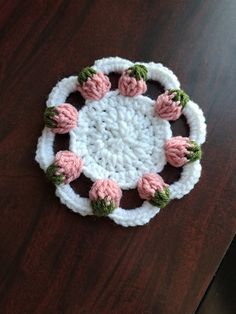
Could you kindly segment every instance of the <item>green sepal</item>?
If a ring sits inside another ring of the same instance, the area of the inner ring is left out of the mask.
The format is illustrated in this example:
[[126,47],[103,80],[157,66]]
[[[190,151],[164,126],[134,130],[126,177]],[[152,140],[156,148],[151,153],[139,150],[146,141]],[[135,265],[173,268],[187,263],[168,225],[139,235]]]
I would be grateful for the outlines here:
[[187,148],[188,152],[187,159],[191,162],[193,162],[197,160],[200,160],[202,156],[202,152],[201,148],[195,141],[191,140],[191,146]]
[[55,107],[50,107],[46,108],[46,109],[44,113],[44,121],[46,126],[50,128],[55,128],[57,125],[56,121],[54,121],[54,117],[57,113],[57,111]]
[[139,80],[143,79],[145,82],[147,79],[147,75],[148,71],[146,67],[143,65],[139,64],[135,64],[135,65],[129,68],[128,69],[127,71],[129,75],[134,77],[137,79],[135,80]]
[[164,191],[156,191],[155,195],[154,196],[150,201],[151,204],[160,208],[162,208],[166,206],[169,203],[170,199],[170,194],[169,189],[170,188],[166,187],[162,190]]
[[169,94],[176,93],[175,97],[172,99],[175,101],[180,101],[181,104],[183,108],[185,107],[190,99],[189,97],[183,90],[179,89],[173,89],[169,90]]
[[65,177],[63,174],[59,174],[59,175],[56,174],[59,168],[59,167],[54,164],[53,164],[49,166],[46,171],[46,175],[49,180],[56,185],[58,185],[62,183],[64,183]]
[[96,71],[90,67],[86,67],[79,73],[78,77],[78,81],[80,85],[81,85],[89,79],[87,78],[91,78],[95,73],[96,75]]
[[91,204],[94,215],[98,216],[99,217],[106,216],[113,212],[116,207],[114,203],[114,202],[106,200],[107,199],[99,199],[95,201],[91,201]]

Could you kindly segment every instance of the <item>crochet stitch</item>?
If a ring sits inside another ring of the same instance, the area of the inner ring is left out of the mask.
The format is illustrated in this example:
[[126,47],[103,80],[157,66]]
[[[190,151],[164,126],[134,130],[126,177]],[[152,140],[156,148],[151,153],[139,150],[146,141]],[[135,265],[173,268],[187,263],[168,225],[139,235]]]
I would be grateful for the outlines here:
[[106,93],[110,90],[111,86],[111,84],[108,77],[101,72],[97,72],[93,69],[89,67],[86,67],[79,73],[78,78],[78,90],[82,95],[85,99],[96,100],[103,98]]
[[92,78],[95,73],[96,75],[96,71],[92,68],[90,67],[86,67],[79,73],[78,77],[78,81],[80,85],[84,85],[82,84],[84,83],[89,79],[87,78]]
[[179,89],[173,89],[169,90],[170,95],[171,94],[175,94],[174,99],[172,99],[176,102],[179,102],[183,108],[186,106],[190,98],[189,97],[183,90]]
[[181,167],[187,163],[188,161],[193,162],[201,158],[201,149],[198,144],[194,141],[186,137],[177,136],[170,139],[166,141],[165,146],[165,152],[167,161],[173,166],[177,167]]
[[168,185],[164,182],[160,175],[153,173],[148,173],[143,175],[144,176],[140,179],[139,179],[137,187],[140,197],[143,199],[149,200],[154,206],[157,206],[161,208],[165,207],[169,202],[170,197]]
[[[85,68],[78,76],[72,76],[62,79],[53,89],[47,101],[48,110],[45,119],[46,125],[38,142],[36,154],[36,160],[47,175],[56,186],[56,194],[62,203],[75,212],[84,216],[89,215],[106,216],[122,226],[134,226],[146,224],[165,206],[175,198],[179,199],[190,192],[198,181],[201,173],[201,144],[205,143],[206,133],[206,127],[204,115],[198,105],[191,100],[180,88],[180,84],[173,72],[159,63],[134,63],[130,61],[116,57],[97,60],[93,66]],[[61,111],[62,118],[55,120],[54,116],[59,116],[60,106],[65,103],[68,96],[78,89],[86,100],[79,114],[79,124],[77,111],[74,107],[67,116]],[[122,193],[121,189],[130,189],[137,188],[140,196],[144,201],[140,207],[127,210],[119,207]],[[72,189],[69,183],[78,178],[81,172],[91,179],[94,183],[89,193],[89,198],[82,197]],[[172,137],[171,126],[168,121],[177,119],[180,114],[184,115],[190,128],[188,137]],[[167,162],[177,167],[183,166],[180,179],[169,185],[158,175],[163,168]],[[70,139],[68,151],[58,152],[55,157],[53,146],[55,138],[55,129],[64,128],[63,132],[69,132]],[[140,95],[145,92],[146,80],[158,81],[165,89],[165,93],[156,100]],[[109,91],[111,86],[107,75],[113,72],[121,75],[117,90]],[[65,115],[67,120],[66,129],[63,121]]]
[[55,133],[62,134],[67,133],[76,126],[78,118],[78,113],[75,107],[67,103],[65,103],[55,107],[50,107],[45,110],[44,117],[45,125],[53,130],[51,131]]
[[112,91],[107,94],[107,97],[99,101],[94,101],[86,104],[80,111],[80,121],[79,126],[71,131],[71,136],[70,149],[85,160],[84,174],[93,181],[103,178],[110,178],[117,182],[120,187],[124,189],[130,189],[136,187],[138,179],[146,172],[150,169],[160,173],[166,163],[165,153],[163,149],[166,140],[173,136],[168,122],[157,117],[153,113],[153,101],[146,97],[142,96],[138,98],[130,98],[119,95],[117,91]]
[[128,68],[128,70],[124,71],[122,75],[119,80],[118,85],[120,92],[123,96],[127,96],[132,97],[140,95],[146,92],[147,88],[146,82],[147,78],[147,70],[145,66],[143,65],[137,64],[132,67]]
[[119,206],[120,201],[122,194],[122,192],[118,185],[114,181],[109,179],[104,179],[106,180],[97,180],[93,185],[89,193],[90,201],[91,199],[91,204],[94,214],[98,216],[105,216],[111,213],[115,208]]
[[163,119],[171,120],[173,121],[178,119],[182,113],[182,110],[186,105],[189,100],[189,98],[187,94],[181,90],[179,89],[172,89],[174,90],[169,90],[159,96],[158,97],[155,106],[155,110],[158,115]]
[[172,100],[175,96],[175,94],[169,94],[169,92],[167,91],[159,96],[158,97],[155,106],[155,111],[162,119],[173,120],[173,121],[178,119],[180,117],[181,113],[181,109],[180,102],[176,102]]
[[76,179],[80,176],[82,170],[83,162],[80,158],[73,153],[69,151],[59,151],[56,155],[53,164],[52,164],[47,168],[46,173],[47,176],[49,180],[53,182],[54,184],[58,185],[62,183],[67,184]]

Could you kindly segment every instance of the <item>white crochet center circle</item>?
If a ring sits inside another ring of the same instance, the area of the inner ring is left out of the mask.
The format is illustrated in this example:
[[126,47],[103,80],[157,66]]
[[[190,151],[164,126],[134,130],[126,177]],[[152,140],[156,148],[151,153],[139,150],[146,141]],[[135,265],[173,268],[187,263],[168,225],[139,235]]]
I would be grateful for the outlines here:
[[[154,206],[145,200],[140,207],[128,210],[118,207],[108,217],[118,224],[126,227],[133,226],[143,225],[147,223],[159,212],[160,208]],[[180,199],[191,191],[199,180],[201,173],[201,165],[199,160],[191,163],[187,163],[183,168],[180,179],[169,186],[171,199]],[[197,104],[190,100],[184,109],[183,114],[186,119],[190,129],[189,137],[194,140],[200,145],[204,143],[206,138],[206,127],[205,118],[201,109]],[[69,184],[61,184],[56,189],[56,195],[61,199],[59,200],[74,212],[83,215],[81,216],[93,215],[89,199],[81,196],[73,190]],[[45,127],[42,132],[41,138],[39,136],[35,159],[43,170],[46,171],[47,167],[53,163],[55,156],[53,146],[55,135],[51,130]],[[148,68],[148,79],[160,82],[166,89],[180,88],[180,83],[175,75],[171,70],[159,63],[141,63]],[[58,82],[49,95],[47,102],[47,107],[57,106],[66,101],[66,99],[72,92],[76,91],[77,83],[77,76],[71,76]],[[121,73],[126,69],[134,64],[128,60],[117,57],[110,57],[101,59],[96,61],[93,67],[96,71],[103,71],[106,75],[112,72]],[[73,134],[71,131],[70,138]]]
[[115,180],[122,189],[127,189],[136,188],[138,179],[146,172],[160,172],[166,163],[164,148],[165,140],[172,136],[170,125],[168,121],[158,118],[154,112],[154,101],[147,97],[142,96],[134,97],[125,97],[119,94],[118,91],[108,92],[104,98],[98,101],[87,101],[86,104],[80,111],[78,126],[70,132],[70,150],[82,158],[84,161],[83,173],[93,181],[100,179],[107,178]]

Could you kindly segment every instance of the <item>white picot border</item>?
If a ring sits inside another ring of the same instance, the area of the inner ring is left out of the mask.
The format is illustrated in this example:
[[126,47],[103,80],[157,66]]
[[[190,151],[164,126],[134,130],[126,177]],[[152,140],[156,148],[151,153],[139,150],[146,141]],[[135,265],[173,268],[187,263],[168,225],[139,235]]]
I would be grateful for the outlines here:
[[[126,227],[133,226],[143,225],[149,222],[161,209],[152,205],[148,201],[144,201],[141,207],[127,210],[122,208],[117,208],[107,216],[116,223]],[[201,165],[199,160],[186,164],[183,168],[180,179],[169,186],[171,199],[179,199],[190,192],[199,180],[201,173]],[[204,116],[202,111],[197,104],[190,100],[182,112],[186,118],[190,129],[190,133],[189,137],[200,145],[204,143],[206,138],[206,125]],[[56,187],[56,194],[60,199],[60,201],[73,211],[84,216],[89,215],[93,215],[89,199],[76,194],[69,184],[62,184]],[[43,170],[46,171],[47,167],[53,163],[55,155],[54,156],[53,146],[55,135],[49,128],[45,127],[40,138],[38,140],[36,155],[35,159]],[[180,88],[180,82],[171,70],[159,63],[149,63],[137,62],[137,64],[142,64],[146,66],[148,70],[148,79],[160,82],[166,89],[176,89]],[[52,90],[46,103],[47,107],[57,106],[65,102],[67,98],[72,92],[76,91],[77,81],[77,76],[72,76],[60,80]],[[101,59],[96,61],[92,68],[97,71],[102,71],[105,75],[112,72],[121,73],[129,67],[135,64],[127,60],[117,57],[110,57]]]

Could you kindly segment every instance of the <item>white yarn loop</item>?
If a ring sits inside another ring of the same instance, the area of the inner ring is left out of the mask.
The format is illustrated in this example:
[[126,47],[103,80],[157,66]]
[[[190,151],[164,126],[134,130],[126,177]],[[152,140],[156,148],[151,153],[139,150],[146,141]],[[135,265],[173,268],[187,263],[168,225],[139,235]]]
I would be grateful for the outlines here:
[[[166,163],[163,151],[164,140],[172,136],[169,122],[158,118],[153,119],[153,107],[154,101],[144,96],[138,96],[131,99],[118,94],[118,91],[111,91],[101,101],[86,101],[86,106],[81,109],[79,125],[70,132],[70,149],[85,160],[84,174],[94,180],[103,177],[110,177],[117,181],[121,188],[127,189],[135,187],[138,178],[142,173],[150,171],[160,172]],[[141,207],[128,210],[116,208],[108,217],[116,223],[126,227],[142,225],[147,223],[161,210],[145,200]],[[200,161],[195,161],[184,166],[179,180],[169,186],[171,199],[180,198],[189,193],[200,178],[201,172],[201,166]],[[89,199],[82,197],[73,190],[71,186],[62,184],[56,187],[56,194],[60,199],[60,201],[73,211],[84,216],[93,215]],[[190,100],[183,111],[190,129],[190,138],[201,144],[205,143],[206,133],[205,119],[202,111],[197,104]],[[54,159],[53,143],[55,138],[54,132],[45,127],[38,142],[35,158],[44,172]],[[151,63],[136,62],[136,64],[144,64],[148,70],[148,79],[160,82],[166,89],[180,88],[180,83],[173,72],[159,63]],[[66,101],[67,97],[77,89],[77,76],[71,76],[60,80],[50,93],[46,104],[48,107],[57,106]],[[121,73],[126,69],[134,64],[128,60],[117,57],[98,59],[92,67],[97,71],[101,71],[107,74],[112,72]],[[110,127],[114,121],[116,125],[120,123],[121,130],[108,131],[104,136],[105,127]],[[119,143],[123,148],[125,155],[117,150],[114,154],[115,145],[120,133],[121,139]],[[138,124],[143,131],[136,131],[142,140],[138,139],[134,131]],[[99,159],[107,162],[104,166],[99,165]],[[98,132],[94,132],[93,124],[98,128]],[[109,142],[113,152],[109,154]],[[147,129],[146,134],[144,128],[145,124]],[[156,148],[153,152],[152,146]]]

